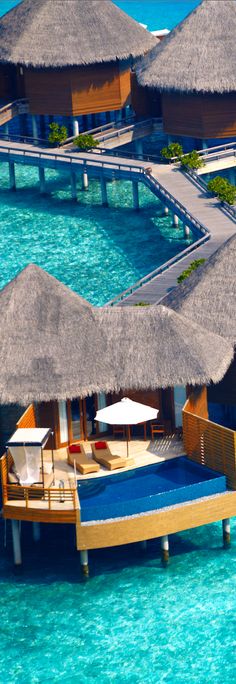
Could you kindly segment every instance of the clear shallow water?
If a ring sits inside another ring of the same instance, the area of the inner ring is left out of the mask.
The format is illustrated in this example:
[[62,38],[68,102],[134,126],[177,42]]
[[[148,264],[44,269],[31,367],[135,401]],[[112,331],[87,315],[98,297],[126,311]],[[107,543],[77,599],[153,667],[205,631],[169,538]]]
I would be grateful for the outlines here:
[[1,257],[0,288],[13,278],[20,270],[30,262],[36,263],[94,304],[101,305],[186,247],[189,242],[183,235],[182,227],[176,230],[171,224],[171,217],[164,217],[162,205],[150,191],[140,184],[140,198],[141,212],[135,212],[132,207],[132,187],[130,182],[120,182],[108,183],[108,196],[110,208],[102,208],[100,186],[98,181],[90,181],[89,192],[83,192],[78,179],[78,203],[71,202],[69,177],[50,170],[46,170],[46,183],[49,194],[45,197],[39,196],[38,169],[16,165],[16,176],[17,192],[10,192],[8,188],[9,184],[7,164],[1,164],[0,204],[1,214],[0,251]]
[[149,543],[146,555],[136,545],[90,553],[91,580],[84,583],[80,577],[78,554],[73,550],[74,532],[70,526],[49,528],[42,525],[42,542],[32,547],[30,524],[23,531],[24,572],[20,575],[13,573],[9,525],[7,553],[2,550],[0,565],[0,619],[1,629],[0,678],[1,684],[57,684],[62,681],[68,684],[93,684],[96,680],[104,684],[145,684],[232,684],[235,680],[236,652],[236,612],[235,571],[236,565],[235,522],[232,529],[233,546],[227,553],[222,548],[221,523],[212,525],[176,535],[170,538],[171,561],[168,570],[161,567],[159,540]]

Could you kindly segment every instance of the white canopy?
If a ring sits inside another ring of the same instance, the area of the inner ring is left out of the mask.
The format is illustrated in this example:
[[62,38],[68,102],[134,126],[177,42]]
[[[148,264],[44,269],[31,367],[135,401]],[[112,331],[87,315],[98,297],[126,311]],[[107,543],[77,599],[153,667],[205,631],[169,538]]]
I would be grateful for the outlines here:
[[158,410],[151,407],[129,399],[130,398],[124,398],[119,402],[117,402],[96,412],[96,420],[109,424],[120,425],[133,425],[157,418]]
[[30,485],[40,481],[40,469],[42,452],[42,448],[46,443],[51,433],[51,429],[47,428],[18,428],[9,440],[7,444],[11,451],[15,466],[16,471],[21,485]]

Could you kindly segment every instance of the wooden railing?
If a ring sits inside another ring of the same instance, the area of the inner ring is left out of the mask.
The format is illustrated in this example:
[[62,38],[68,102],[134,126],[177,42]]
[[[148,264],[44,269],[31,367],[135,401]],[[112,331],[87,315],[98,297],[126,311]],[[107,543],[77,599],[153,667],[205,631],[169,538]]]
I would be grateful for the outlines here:
[[59,508],[59,504],[63,504],[63,508],[66,508],[68,504],[74,509],[78,508],[77,495],[77,491],[75,487],[66,488],[62,487],[61,488],[53,486],[49,488],[45,488],[33,486],[30,487],[13,484],[7,484],[3,486],[3,497],[4,503],[15,501],[24,504],[25,508],[33,508],[36,501],[39,501],[39,507],[49,510],[55,510]]
[[[227,480],[227,485],[234,490],[236,489],[236,432],[223,426],[217,424],[202,416],[193,413],[193,397],[191,396],[187,401],[183,410],[183,437],[185,450],[187,455],[190,459],[224,474]],[[200,413],[201,409],[198,403],[195,410]]]
[[22,99],[16,100],[7,104],[0,108],[0,126],[11,121],[11,119],[18,115],[28,113],[29,111],[29,104],[27,99],[23,98]]

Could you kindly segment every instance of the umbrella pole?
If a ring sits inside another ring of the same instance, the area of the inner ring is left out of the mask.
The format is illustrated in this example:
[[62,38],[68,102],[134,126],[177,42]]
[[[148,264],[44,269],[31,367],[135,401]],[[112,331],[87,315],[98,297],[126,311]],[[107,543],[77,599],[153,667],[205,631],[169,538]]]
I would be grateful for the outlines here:
[[127,460],[129,457],[129,442],[128,438],[129,434],[129,427],[127,424],[126,431],[127,447]]

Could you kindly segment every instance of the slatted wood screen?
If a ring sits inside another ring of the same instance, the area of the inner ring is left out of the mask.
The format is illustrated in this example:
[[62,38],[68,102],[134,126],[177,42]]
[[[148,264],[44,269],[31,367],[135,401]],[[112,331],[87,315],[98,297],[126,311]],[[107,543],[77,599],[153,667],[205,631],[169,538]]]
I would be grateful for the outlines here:
[[236,489],[236,432],[212,422],[205,417],[197,414],[205,413],[205,402],[203,394],[199,395],[198,402],[192,393],[186,403],[183,410],[183,436],[186,453],[190,459],[226,475],[227,484],[231,489]]
[[16,425],[17,428],[32,428],[37,427],[37,425],[35,411],[33,404],[30,404],[19,420]]

